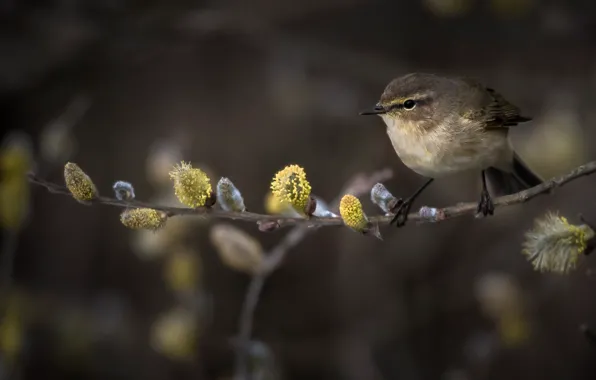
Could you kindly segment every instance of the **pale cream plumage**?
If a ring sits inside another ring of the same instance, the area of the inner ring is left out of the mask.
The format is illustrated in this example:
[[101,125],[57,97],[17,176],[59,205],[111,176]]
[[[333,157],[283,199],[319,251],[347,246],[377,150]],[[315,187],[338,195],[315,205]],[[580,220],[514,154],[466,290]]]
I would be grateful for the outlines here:
[[513,151],[509,143],[507,135],[508,129],[481,130],[473,123],[462,121],[457,129],[439,125],[437,128],[428,131],[418,128],[416,122],[404,120],[388,115],[381,115],[387,127],[387,133],[394,149],[404,164],[412,170],[423,176],[433,178],[439,178],[460,172],[474,170],[483,170],[493,166],[510,173],[513,157]]

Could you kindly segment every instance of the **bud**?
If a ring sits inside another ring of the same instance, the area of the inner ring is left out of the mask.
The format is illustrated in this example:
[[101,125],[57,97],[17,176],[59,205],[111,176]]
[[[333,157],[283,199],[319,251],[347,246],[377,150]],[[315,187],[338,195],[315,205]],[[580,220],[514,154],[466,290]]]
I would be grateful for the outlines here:
[[259,231],[264,232],[271,232],[276,230],[280,228],[280,225],[278,221],[274,220],[267,220],[265,221],[258,221],[257,223]]
[[283,202],[290,204],[293,208],[295,210],[302,215],[304,215],[310,199],[311,187],[307,179],[304,169],[297,165],[291,165],[287,166],[276,174],[271,184],[271,188],[273,195]]
[[230,224],[218,224],[211,229],[210,234],[210,238],[212,243],[217,249],[220,258],[223,263],[233,269],[242,272],[250,274],[255,274],[259,269],[264,257],[262,247],[258,241],[246,233]]
[[75,163],[68,162],[65,166],[64,173],[65,182],[68,189],[76,200],[84,204],[96,198],[98,194],[96,187],[88,175]]
[[196,168],[192,168],[191,164],[183,162],[175,166],[173,170],[169,173],[170,177],[174,182],[174,187],[175,193],[181,203],[192,208],[203,207],[212,195],[212,190],[209,178],[207,176],[201,169]]
[[535,220],[535,227],[530,231],[526,233],[526,241],[524,242],[522,252],[532,264],[535,270],[542,272],[548,271],[563,274],[567,274],[571,270],[575,269],[580,255],[584,253],[588,245],[588,241],[594,238],[594,232],[587,224],[577,225],[570,224],[566,218],[558,215],[549,211],[543,218]]
[[345,194],[341,199],[339,208],[340,214],[345,224],[349,227],[361,232],[365,231],[369,227],[369,222],[363,210],[362,205],[358,198],[350,194]]
[[196,289],[199,279],[199,273],[201,266],[200,257],[197,253],[183,247],[179,247],[168,254],[164,269],[165,280],[172,289],[176,291],[191,291]]
[[228,178],[222,177],[219,181],[217,185],[217,200],[223,210],[228,211],[240,212],[244,212],[246,209],[243,198],[241,193],[235,186]]
[[435,207],[422,206],[419,210],[419,215],[421,219],[426,220],[431,222],[435,222],[440,221],[445,219],[445,214],[443,210],[441,209],[433,208]]
[[311,217],[316,210],[317,206],[317,201],[315,197],[311,196],[310,195],[306,206],[304,210],[304,214],[308,217]]
[[176,308],[161,315],[153,322],[150,332],[150,346],[156,351],[174,360],[184,361],[192,359],[194,353],[196,348],[197,322],[197,317],[189,311],[182,308]]
[[395,207],[399,200],[390,193],[382,183],[376,183],[371,190],[371,201],[387,214],[392,212],[393,208]]
[[122,212],[120,216],[121,223],[125,226],[131,229],[144,229],[156,231],[164,226],[167,220],[167,215],[163,212],[148,208],[137,208],[133,209],[128,209]]
[[313,215],[317,217],[325,218],[334,218],[338,217],[335,213],[331,212],[327,203],[319,197],[313,196],[316,202],[316,207],[314,212]]
[[118,181],[114,183],[113,188],[115,195],[118,200],[125,201],[129,201],[135,199],[135,194],[133,186],[128,182],[122,181]]

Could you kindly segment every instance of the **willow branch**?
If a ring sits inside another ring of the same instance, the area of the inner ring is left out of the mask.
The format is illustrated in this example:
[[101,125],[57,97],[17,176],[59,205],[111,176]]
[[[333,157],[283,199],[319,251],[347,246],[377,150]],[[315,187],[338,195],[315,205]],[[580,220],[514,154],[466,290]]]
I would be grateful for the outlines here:
[[[308,227],[328,227],[345,225],[340,217],[327,217],[323,218],[315,217],[307,218],[287,217],[275,215],[268,215],[249,212],[230,212],[215,208],[209,208],[203,207],[194,209],[181,207],[169,207],[138,201],[122,201],[111,197],[101,196],[90,202],[94,204],[109,205],[122,208],[141,207],[147,207],[166,212],[168,216],[187,215],[199,215],[222,219],[229,219],[255,223],[273,221],[281,227],[300,225]],[[493,198],[495,208],[509,206],[526,202],[539,195],[548,193],[555,189],[581,177],[592,174],[596,171],[596,160],[578,167],[566,174],[546,181],[532,188],[514,194]],[[416,211],[408,216],[408,221],[416,221],[420,223],[437,222],[467,215],[476,214],[477,202],[465,202],[443,208],[437,209],[439,218],[431,219],[420,216]],[[71,196],[70,192],[63,186],[39,178],[33,174],[29,174],[29,182],[41,186],[53,193]],[[373,224],[384,225],[390,223],[392,215],[370,217],[369,219]]]
[[[168,216],[197,215],[223,219],[229,219],[255,223],[274,222],[280,227],[295,226],[266,257],[257,273],[253,276],[245,297],[239,324],[239,345],[236,355],[236,376],[245,379],[249,376],[247,363],[248,349],[252,330],[254,314],[261,292],[267,277],[281,265],[288,251],[297,245],[309,233],[321,227],[344,226],[343,220],[339,217],[329,217],[323,218],[315,217],[305,218],[287,217],[246,212],[229,212],[214,208],[203,207],[194,209],[181,207],[168,207],[135,200],[123,201],[110,197],[100,196],[89,203],[109,205],[122,208],[147,207],[165,212]],[[546,181],[535,187],[512,194],[492,199],[496,208],[524,203],[542,194],[549,193],[556,188],[582,177],[596,172],[596,160],[578,167],[566,174]],[[423,216],[418,212],[410,213],[408,220],[420,223],[437,222],[477,213],[477,202],[466,202],[435,210],[435,216],[431,218]],[[390,170],[369,177],[361,176],[341,192],[339,197],[331,207],[335,210],[343,194],[351,194],[361,196],[369,192],[376,182],[383,182],[390,174]],[[29,181],[44,188],[53,193],[72,196],[64,186],[41,179],[34,174],[29,174]],[[385,225],[391,222],[392,214],[368,218],[373,225]]]
[[[317,228],[310,228],[304,225],[297,225],[267,254],[260,267],[252,278],[247,290],[239,321],[238,345],[236,349],[235,380],[246,380],[251,376],[247,364],[247,360],[253,325],[254,315],[262,289],[268,276],[280,266],[288,252],[297,245],[310,233],[314,232]],[[386,169],[370,175],[361,174],[354,176],[331,204],[331,209],[337,209],[343,194],[347,193],[359,196],[366,194],[376,183],[386,181],[392,177],[392,170]]]

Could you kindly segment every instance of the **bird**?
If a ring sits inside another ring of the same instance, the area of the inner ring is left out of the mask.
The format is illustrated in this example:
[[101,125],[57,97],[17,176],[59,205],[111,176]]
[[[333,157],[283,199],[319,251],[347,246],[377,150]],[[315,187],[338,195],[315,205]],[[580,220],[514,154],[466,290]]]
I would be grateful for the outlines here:
[[544,180],[526,165],[509,142],[509,129],[533,119],[522,114],[519,108],[504,98],[500,93],[470,77],[449,77],[428,73],[410,73],[391,80],[384,90],[377,104],[371,109],[360,112],[360,115],[378,115],[384,122],[388,136],[397,155],[408,168],[428,180],[410,196],[396,204],[391,224],[395,223],[398,228],[405,225],[409,211],[417,197],[436,179],[463,172],[478,172],[481,176],[482,188],[476,214],[486,216],[494,214],[494,204],[487,186],[487,177],[493,191],[503,195],[512,194],[538,185]]

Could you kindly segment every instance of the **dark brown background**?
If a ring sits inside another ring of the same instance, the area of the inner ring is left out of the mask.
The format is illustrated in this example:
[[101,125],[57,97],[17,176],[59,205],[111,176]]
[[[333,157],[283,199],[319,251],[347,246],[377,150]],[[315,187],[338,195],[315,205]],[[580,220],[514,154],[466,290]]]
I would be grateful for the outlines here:
[[[353,173],[392,167],[396,176],[386,184],[397,196],[409,194],[424,180],[405,168],[394,154],[380,119],[359,117],[358,111],[374,104],[390,78],[413,71],[475,76],[495,88],[536,119],[513,133],[513,141],[531,165],[552,176],[594,157],[596,80],[596,6],[589,0],[513,1],[469,1],[470,9],[451,17],[432,12],[426,1],[309,0],[147,1],[112,0],[0,1],[0,81],[2,126],[28,132],[39,151],[39,135],[78,96],[88,96],[90,108],[71,130],[78,148],[68,160],[79,163],[106,195],[115,179],[131,180],[140,199],[150,200],[158,191],[147,176],[146,162],[152,143],[165,138],[183,142],[183,158],[210,170],[213,177],[228,176],[240,187],[250,210],[263,211],[263,198],[273,174],[287,163],[303,165],[316,193],[330,201]],[[265,286],[255,317],[255,337],[269,345],[285,379],[594,379],[596,356],[577,329],[581,323],[596,323],[595,277],[589,275],[594,259],[588,256],[569,277],[535,273],[520,252],[523,234],[547,209],[560,211],[576,222],[579,211],[596,220],[595,177],[582,179],[528,204],[499,210],[487,221],[466,217],[436,225],[410,226],[402,230],[383,229],[384,241],[364,238],[346,229],[325,229],[305,239]],[[209,223],[194,224],[186,242],[202,259],[201,293],[209,299],[191,363],[179,364],[152,350],[147,338],[155,317],[178,302],[162,280],[163,259],[143,260],[130,247],[134,234],[118,223],[118,210],[110,207],[83,207],[70,199],[34,188],[32,217],[20,238],[15,265],[15,283],[20,292],[59,316],[62,309],[99,313],[98,321],[118,313],[121,331],[78,355],[57,355],[65,344],[48,322],[30,325],[19,363],[19,378],[162,379],[222,379],[231,374],[234,355],[227,342],[234,334],[248,277],[223,266],[208,238]],[[510,349],[499,344],[495,321],[484,313],[477,283],[490,275],[508,276],[517,282],[532,335],[519,346]],[[480,181],[474,175],[436,181],[419,202],[437,207],[477,199]],[[262,235],[254,225],[237,224],[270,248],[286,231]],[[38,161],[45,177],[61,183],[61,166]],[[366,211],[377,212],[363,196]],[[529,4],[517,14],[515,4]],[[124,333],[127,344],[118,343]],[[507,9],[500,13],[494,3]]]

